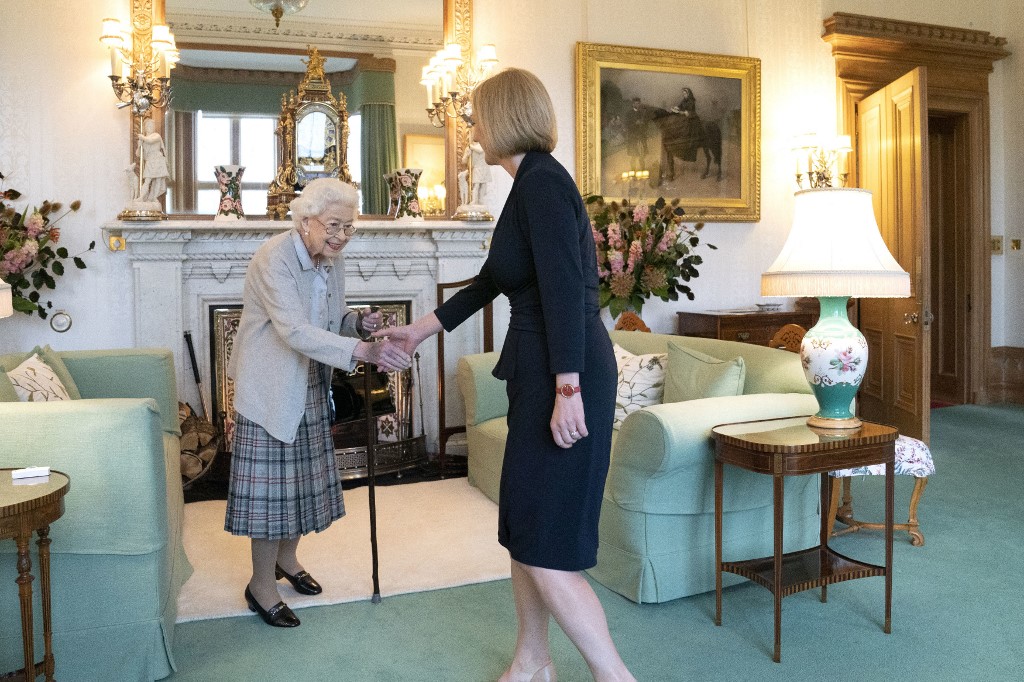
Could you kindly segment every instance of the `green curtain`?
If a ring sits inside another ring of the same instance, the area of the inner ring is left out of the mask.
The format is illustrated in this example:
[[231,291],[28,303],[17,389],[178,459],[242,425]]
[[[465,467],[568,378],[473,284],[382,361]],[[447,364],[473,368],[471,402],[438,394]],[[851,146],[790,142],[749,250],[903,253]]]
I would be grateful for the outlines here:
[[363,104],[360,110],[361,120],[362,175],[361,182],[363,201],[362,213],[367,214],[386,214],[389,207],[389,192],[383,177],[397,168],[398,158],[396,124],[394,104]]
[[362,175],[360,179],[363,198],[363,214],[386,214],[389,206],[389,193],[383,177],[397,168],[399,162],[396,119],[395,114],[395,90],[393,73],[381,71],[364,71],[357,76],[347,92],[349,111],[359,111],[361,115],[361,147]]

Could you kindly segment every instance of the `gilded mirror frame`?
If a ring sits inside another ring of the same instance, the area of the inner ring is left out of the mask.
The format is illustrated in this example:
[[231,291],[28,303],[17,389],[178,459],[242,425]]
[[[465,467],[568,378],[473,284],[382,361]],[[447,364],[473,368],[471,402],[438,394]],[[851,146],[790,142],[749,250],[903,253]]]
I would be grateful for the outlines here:
[[[443,0],[443,43],[456,42],[462,46],[464,54],[469,54],[472,46],[472,0]],[[461,160],[469,139],[469,127],[461,120],[454,126],[446,126],[444,133],[445,143],[445,187],[457,187],[458,172],[468,165]],[[165,0],[131,0],[131,17],[153,14],[153,21],[163,21],[165,16]],[[458,192],[447,192],[444,218],[449,219],[456,211],[458,204]],[[134,162],[138,123],[133,115],[129,127],[129,152]],[[211,219],[211,215],[187,214],[169,214],[168,218],[203,220]],[[157,132],[165,136],[163,115],[155,119]],[[141,37],[135,37],[135,45],[142,45]],[[367,219],[379,219],[383,216],[368,216],[361,216]],[[171,83],[173,88],[173,72]]]

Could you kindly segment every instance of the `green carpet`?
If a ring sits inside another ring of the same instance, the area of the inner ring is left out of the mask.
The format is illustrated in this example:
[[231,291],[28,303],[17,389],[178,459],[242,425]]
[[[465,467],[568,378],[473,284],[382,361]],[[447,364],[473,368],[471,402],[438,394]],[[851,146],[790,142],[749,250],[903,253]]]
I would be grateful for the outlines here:
[[[768,590],[745,583],[724,591],[722,628],[713,626],[714,592],[658,605],[639,606],[595,584],[620,652],[638,680],[1008,680],[1024,679],[1024,601],[1015,576],[1020,576],[1022,502],[1024,411],[1022,406],[963,406],[932,410],[932,449],[937,468],[918,510],[926,545],[912,548],[905,533],[897,533],[894,551],[893,633],[883,635],[883,578],[864,579],[830,586],[828,604],[820,604],[816,590],[787,597],[783,603],[782,664],[772,663],[772,599]],[[515,620],[509,581],[388,598],[380,604],[352,603],[301,610],[302,626],[296,630],[271,629],[253,616],[178,625],[174,650],[179,671],[172,680],[344,680],[348,681],[495,680],[509,661],[515,638]],[[552,649],[561,682],[590,680],[583,660],[558,628],[552,625]],[[856,478],[853,487],[856,517],[882,519],[884,478]],[[881,533],[864,532],[835,539],[837,550],[868,561],[883,561]],[[896,495],[897,520],[904,520],[913,480],[899,476]]]

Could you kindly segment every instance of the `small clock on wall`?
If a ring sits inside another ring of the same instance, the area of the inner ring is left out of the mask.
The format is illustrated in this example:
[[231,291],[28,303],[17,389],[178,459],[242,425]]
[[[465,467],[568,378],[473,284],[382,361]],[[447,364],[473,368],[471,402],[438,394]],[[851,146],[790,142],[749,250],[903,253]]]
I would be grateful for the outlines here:
[[62,333],[68,331],[72,325],[72,317],[65,311],[59,310],[50,317],[50,326],[55,332]]

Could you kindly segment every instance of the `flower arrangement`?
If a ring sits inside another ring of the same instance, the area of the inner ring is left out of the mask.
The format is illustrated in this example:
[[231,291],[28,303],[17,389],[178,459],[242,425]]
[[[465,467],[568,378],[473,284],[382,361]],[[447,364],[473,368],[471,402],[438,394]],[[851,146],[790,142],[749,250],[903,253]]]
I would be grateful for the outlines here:
[[[597,254],[599,281],[599,302],[602,307],[608,307],[613,318],[628,309],[640,312],[646,299],[653,295],[664,301],[678,300],[680,292],[693,301],[694,295],[686,283],[698,276],[697,266],[703,262],[701,256],[693,251],[701,243],[697,234],[704,226],[703,222],[687,225],[683,223],[685,214],[677,199],[671,202],[659,197],[653,204],[605,201],[603,197],[594,195],[586,198]],[[709,249],[716,249],[715,245],[707,244]]]
[[[74,201],[65,209],[60,202],[44,201],[40,207],[20,212],[11,204],[22,196],[17,190],[0,188],[0,275],[12,288],[14,310],[30,315],[34,313],[44,320],[53,306],[51,301],[43,298],[45,290],[53,290],[56,286],[56,279],[65,273],[64,261],[70,257],[77,268],[85,270],[86,264],[79,254],[71,257],[65,247],[54,247],[60,241],[61,229],[55,225],[70,213],[80,209],[80,201]],[[93,240],[86,251],[94,250],[95,244]],[[0,173],[0,182],[5,179]]]

